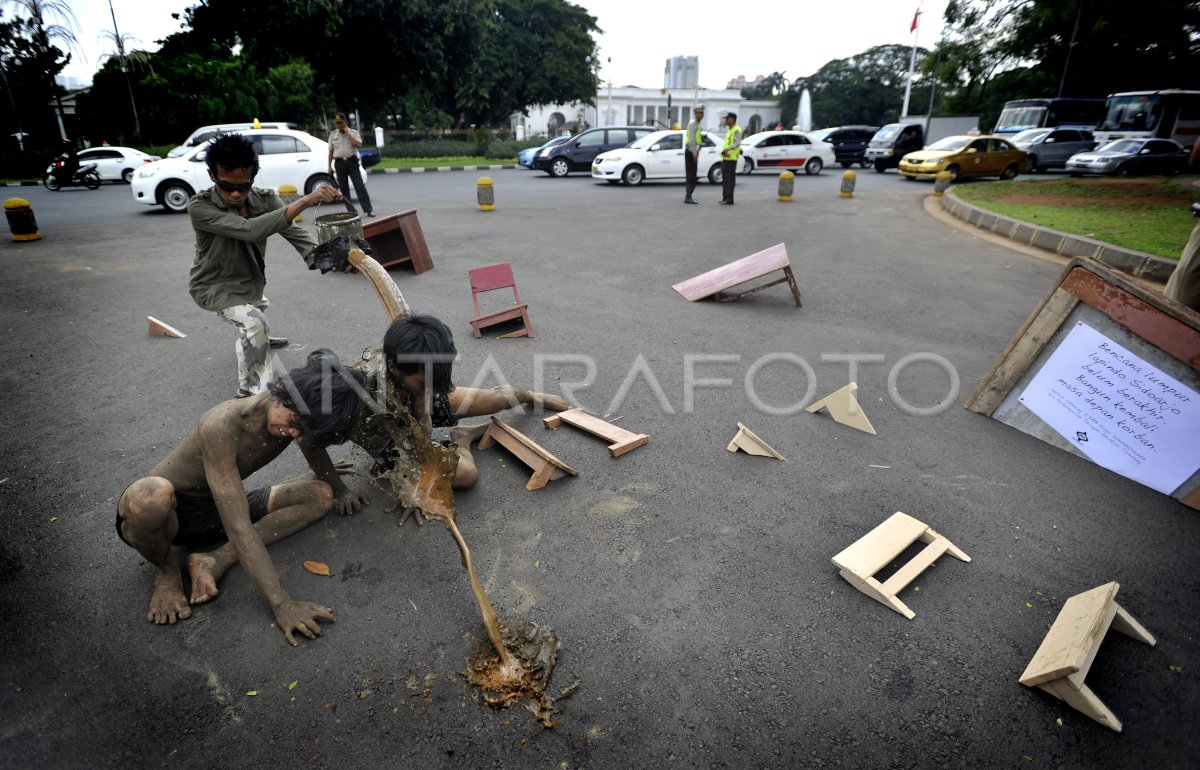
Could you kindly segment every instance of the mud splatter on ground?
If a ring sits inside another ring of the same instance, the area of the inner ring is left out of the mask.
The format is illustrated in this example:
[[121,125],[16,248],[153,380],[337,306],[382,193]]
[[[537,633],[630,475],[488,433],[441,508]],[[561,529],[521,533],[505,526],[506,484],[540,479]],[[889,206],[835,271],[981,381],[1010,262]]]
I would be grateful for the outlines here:
[[570,696],[581,684],[577,678],[553,696],[549,693],[550,679],[555,667],[561,643],[549,627],[530,622],[513,629],[505,625],[501,625],[501,636],[517,667],[505,666],[489,640],[482,640],[474,654],[468,657],[463,675],[471,685],[479,688],[484,704],[502,710],[518,703],[532,713],[545,728],[554,728],[558,723],[554,720],[556,703]]

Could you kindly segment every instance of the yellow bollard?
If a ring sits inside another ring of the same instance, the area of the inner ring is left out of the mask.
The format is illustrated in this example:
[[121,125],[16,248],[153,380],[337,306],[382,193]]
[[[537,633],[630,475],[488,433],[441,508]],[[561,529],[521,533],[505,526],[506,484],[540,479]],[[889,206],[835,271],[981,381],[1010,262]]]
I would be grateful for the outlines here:
[[480,177],[477,181],[477,200],[480,210],[487,211],[494,210],[494,195],[493,182],[491,177]]
[[846,170],[842,176],[840,197],[849,198],[853,196],[856,183],[856,173],[852,170]]
[[789,170],[785,170],[779,175],[777,200],[787,202],[792,201],[795,174]]
[[5,200],[4,208],[12,236],[12,240],[16,242],[37,240],[41,238],[35,217],[30,204],[27,200],[15,197]]
[[[278,194],[286,207],[297,200],[299,196],[297,187],[290,184],[286,184],[279,187]],[[297,222],[301,221],[301,216],[297,215],[292,221]]]
[[944,170],[937,173],[935,177],[934,189],[933,193],[935,197],[941,197],[950,184],[952,179],[951,175],[948,171]]

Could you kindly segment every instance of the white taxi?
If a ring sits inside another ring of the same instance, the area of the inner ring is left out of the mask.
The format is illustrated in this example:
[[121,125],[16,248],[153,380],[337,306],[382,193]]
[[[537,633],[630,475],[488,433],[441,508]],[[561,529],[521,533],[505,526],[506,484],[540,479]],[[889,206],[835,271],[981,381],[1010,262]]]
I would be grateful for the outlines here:
[[[648,179],[685,178],[684,130],[665,130],[654,132],[636,140],[625,147],[600,153],[593,162],[591,167],[592,177],[611,183],[623,182],[628,185],[637,185]],[[713,133],[703,132],[703,142],[698,162],[698,174],[706,176],[711,184],[721,184],[720,156],[719,151],[720,141]]]
[[758,170],[772,171],[787,170],[797,171],[801,169],[808,175],[819,174],[825,165],[833,164],[837,158],[832,144],[816,140],[804,132],[796,131],[766,131],[744,138],[741,144],[741,162],[739,173],[748,174]]

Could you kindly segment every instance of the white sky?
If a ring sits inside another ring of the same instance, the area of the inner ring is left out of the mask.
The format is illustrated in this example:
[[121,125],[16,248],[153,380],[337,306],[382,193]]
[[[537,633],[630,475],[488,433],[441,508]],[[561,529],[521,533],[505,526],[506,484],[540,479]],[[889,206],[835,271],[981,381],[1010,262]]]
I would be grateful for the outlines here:
[[[829,60],[848,57],[873,46],[891,43],[911,45],[914,36],[908,31],[918,5],[923,10],[916,42],[930,49],[940,36],[946,0],[836,0],[824,4],[807,0],[744,0],[730,5],[732,11],[723,11],[720,5],[690,0],[642,3],[631,0],[573,0],[598,18],[602,79],[616,84],[656,88],[662,86],[665,61],[674,56],[699,56],[700,86],[720,89],[740,74],[749,79],[781,70],[788,79],[812,74]],[[178,22],[169,15],[195,4],[195,0],[111,0],[120,32],[138,39],[134,47],[157,50],[156,41],[178,30]],[[113,27],[107,0],[67,0],[81,27],[75,31],[84,56],[77,53],[63,74],[89,83],[104,54],[116,52],[112,42],[99,36]]]

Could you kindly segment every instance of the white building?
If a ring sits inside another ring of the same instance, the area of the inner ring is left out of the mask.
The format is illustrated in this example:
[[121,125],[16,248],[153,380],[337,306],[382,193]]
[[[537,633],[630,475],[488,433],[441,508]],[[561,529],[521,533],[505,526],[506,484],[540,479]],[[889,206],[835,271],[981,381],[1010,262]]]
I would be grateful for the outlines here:
[[726,89],[648,89],[629,86],[602,86],[596,98],[596,107],[579,102],[564,105],[530,106],[528,116],[516,112],[509,120],[516,137],[551,136],[577,132],[590,127],[610,125],[652,125],[661,129],[686,126],[695,105],[702,104],[706,107],[704,129],[721,133],[725,114],[733,111],[747,135],[775,127],[781,116],[781,109],[774,100],[744,100],[739,91]]
[[695,89],[699,84],[698,71],[698,56],[676,56],[666,61],[663,84],[666,89]]

